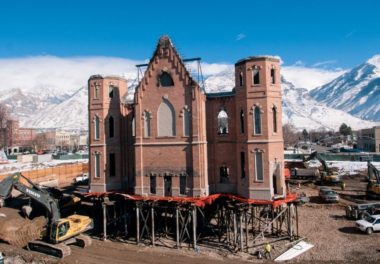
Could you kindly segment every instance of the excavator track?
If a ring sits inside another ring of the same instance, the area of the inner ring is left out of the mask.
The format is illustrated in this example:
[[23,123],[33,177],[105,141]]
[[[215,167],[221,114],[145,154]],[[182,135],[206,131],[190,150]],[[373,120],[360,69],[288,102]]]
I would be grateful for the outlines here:
[[64,258],[70,255],[71,253],[71,248],[68,246],[62,243],[58,244],[52,244],[37,240],[33,241],[28,243],[28,249],[31,250],[43,253],[54,256],[60,258]]
[[77,243],[76,244],[80,247],[84,248],[90,246],[92,244],[92,240],[91,237],[82,234],[75,237]]

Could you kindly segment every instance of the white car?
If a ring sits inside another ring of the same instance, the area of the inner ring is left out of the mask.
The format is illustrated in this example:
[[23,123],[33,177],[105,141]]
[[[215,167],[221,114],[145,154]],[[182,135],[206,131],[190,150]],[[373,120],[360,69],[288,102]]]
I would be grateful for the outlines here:
[[357,220],[356,223],[357,228],[361,230],[362,232],[366,232],[367,234],[371,234],[375,231],[380,231],[380,215],[372,215],[366,214],[362,220]]
[[79,176],[74,179],[75,184],[76,183],[80,183],[85,181],[88,180],[89,175],[87,174],[89,173],[83,173],[82,176]]

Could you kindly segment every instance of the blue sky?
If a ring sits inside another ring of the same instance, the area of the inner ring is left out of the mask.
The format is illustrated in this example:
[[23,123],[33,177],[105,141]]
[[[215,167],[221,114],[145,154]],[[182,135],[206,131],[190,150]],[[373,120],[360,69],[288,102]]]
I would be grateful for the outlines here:
[[249,55],[268,54],[281,56],[287,66],[300,62],[307,66],[335,68],[350,68],[376,54],[380,54],[380,1],[370,0],[353,1],[349,0],[343,1],[306,0],[300,1],[263,0],[237,1],[170,1],[122,1],[110,0],[106,1],[52,0],[0,1],[0,58],[22,57],[46,54],[63,57],[82,56],[110,56],[141,60],[149,58],[160,35],[169,34],[183,57],[200,57],[209,63],[218,62],[233,63],[239,59]]

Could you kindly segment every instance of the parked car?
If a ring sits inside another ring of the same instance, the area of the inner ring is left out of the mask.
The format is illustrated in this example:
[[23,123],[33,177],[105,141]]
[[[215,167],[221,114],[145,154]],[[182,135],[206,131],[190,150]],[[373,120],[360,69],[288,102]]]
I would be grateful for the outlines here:
[[339,200],[339,196],[334,190],[324,187],[326,188],[321,188],[319,192],[319,195],[322,200],[326,202],[338,202]]
[[83,173],[82,176],[77,176],[79,177],[74,178],[74,182],[77,184],[81,183],[83,184],[87,182],[89,177],[89,174],[87,173]]
[[363,219],[359,220],[356,221],[356,227],[362,231],[362,232],[366,232],[367,234],[371,234],[375,231],[380,231],[380,215],[372,215],[366,214]]

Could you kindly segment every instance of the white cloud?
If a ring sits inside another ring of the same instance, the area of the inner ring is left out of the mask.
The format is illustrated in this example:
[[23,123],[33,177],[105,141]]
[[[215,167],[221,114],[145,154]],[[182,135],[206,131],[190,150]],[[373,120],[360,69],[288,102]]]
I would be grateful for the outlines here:
[[[49,91],[55,91],[60,93],[65,92],[69,93],[75,91],[79,88],[87,85],[87,81],[90,76],[95,74],[112,75],[120,75],[130,79],[136,78],[137,69],[135,65],[143,62],[143,60],[139,61],[112,57],[74,57],[64,58],[52,56],[37,56],[35,57],[0,59],[0,77],[2,84],[0,87],[0,91],[4,92],[10,89],[20,88],[25,91],[33,91],[40,92],[42,87],[42,89],[49,88]],[[328,70],[317,68],[310,68],[303,66],[303,62],[299,62],[295,66],[282,66],[282,73],[288,81],[294,83],[296,87],[301,87],[309,90],[316,87],[324,84],[332,80],[344,72],[343,70]],[[226,63],[213,63],[201,62],[202,70],[204,77],[215,75],[220,75],[233,72],[234,65]],[[191,62],[190,67],[193,71],[197,71],[197,62]]]
[[338,61],[334,60],[326,60],[328,61],[324,61],[318,62],[313,64],[312,67],[320,67],[328,65],[334,64]]
[[236,39],[234,40],[239,41],[243,39],[246,38],[246,35],[242,33],[239,33],[236,37]]
[[83,86],[87,85],[87,81],[90,76],[96,74],[101,74],[108,75],[110,74],[123,76],[131,78],[136,75],[137,71],[135,65],[142,62],[127,59],[108,57],[78,57],[64,58],[52,56],[38,56],[34,57],[0,59],[0,77],[2,84],[0,87],[0,91],[18,88],[25,91],[39,90],[44,87],[59,91],[63,91],[72,92]]
[[294,84],[298,88],[306,88],[307,90],[311,90],[315,88],[325,84],[331,81],[346,72],[345,70],[330,70],[312,67],[308,67],[295,65],[296,66],[282,66],[282,74],[285,78],[287,80]]

